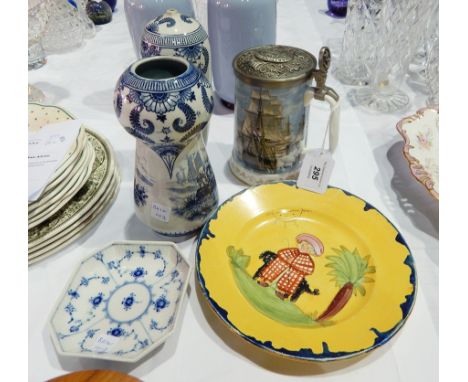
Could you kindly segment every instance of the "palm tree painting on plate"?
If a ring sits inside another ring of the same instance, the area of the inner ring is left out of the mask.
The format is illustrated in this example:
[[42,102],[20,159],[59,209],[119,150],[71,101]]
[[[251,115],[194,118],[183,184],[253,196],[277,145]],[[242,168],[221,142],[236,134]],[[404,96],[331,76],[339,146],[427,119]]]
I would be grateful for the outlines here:
[[[242,294],[255,309],[271,319],[288,326],[299,327],[309,327],[331,325],[335,316],[346,308],[352,297],[359,298],[366,295],[365,284],[375,282],[370,275],[376,272],[376,267],[370,264],[371,259],[370,255],[362,257],[357,248],[352,251],[345,247],[333,248],[334,254],[323,256],[329,261],[324,265],[320,258],[324,253],[324,247],[320,239],[313,235],[306,233],[301,233],[296,237],[297,247],[285,248],[275,251],[263,251],[258,257],[263,263],[252,276],[246,271],[252,257],[244,254],[242,249],[236,249],[232,246],[227,247],[227,254],[230,259],[230,264],[236,284]],[[332,287],[333,297],[321,312],[306,313],[297,303],[303,293],[309,294],[315,298],[319,298],[321,290],[327,290],[329,296]],[[327,273],[330,277],[328,285],[321,285],[312,289],[310,285],[314,282],[314,272],[317,267],[331,268]],[[318,262],[316,266],[314,259]]]

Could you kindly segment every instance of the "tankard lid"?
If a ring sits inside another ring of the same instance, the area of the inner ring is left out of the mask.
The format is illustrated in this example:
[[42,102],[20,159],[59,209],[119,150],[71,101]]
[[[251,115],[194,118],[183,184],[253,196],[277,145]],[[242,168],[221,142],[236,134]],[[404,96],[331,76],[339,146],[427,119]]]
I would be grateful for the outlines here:
[[254,86],[276,88],[293,86],[308,81],[311,77],[316,66],[317,60],[312,54],[302,49],[294,47],[278,45],[265,45],[248,49],[241,52],[233,59],[233,67],[236,77],[244,82]]

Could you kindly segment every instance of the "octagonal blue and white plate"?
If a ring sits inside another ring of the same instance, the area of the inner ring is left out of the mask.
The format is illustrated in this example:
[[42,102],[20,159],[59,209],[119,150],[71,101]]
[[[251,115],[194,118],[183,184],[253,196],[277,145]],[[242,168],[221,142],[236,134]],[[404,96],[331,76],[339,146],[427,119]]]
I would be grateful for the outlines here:
[[59,299],[51,315],[49,326],[52,338],[57,351],[61,355],[105,359],[126,362],[134,362],[139,360],[165,341],[174,330],[187,287],[190,271],[190,267],[180,253],[175,244],[166,242],[138,242],[126,241],[112,244],[84,259],[78,266]]

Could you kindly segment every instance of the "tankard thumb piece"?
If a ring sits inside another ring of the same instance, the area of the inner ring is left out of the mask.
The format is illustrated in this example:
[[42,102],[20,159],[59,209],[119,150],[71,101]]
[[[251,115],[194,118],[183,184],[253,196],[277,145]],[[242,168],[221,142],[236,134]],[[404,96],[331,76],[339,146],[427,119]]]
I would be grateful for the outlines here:
[[[309,118],[309,105],[312,99],[324,101],[330,105],[331,110],[327,128],[329,139],[329,149],[332,153],[337,146],[339,127],[339,96],[333,89],[326,86],[327,71],[330,65],[330,50],[324,46],[320,52],[318,66],[316,58],[307,51],[294,47],[274,45],[266,45],[245,50],[234,58],[233,66],[236,77],[235,124],[234,148],[229,162],[230,168],[234,175],[244,182],[251,185],[274,181],[297,178],[306,149],[307,127]],[[315,79],[315,87],[311,84]]]

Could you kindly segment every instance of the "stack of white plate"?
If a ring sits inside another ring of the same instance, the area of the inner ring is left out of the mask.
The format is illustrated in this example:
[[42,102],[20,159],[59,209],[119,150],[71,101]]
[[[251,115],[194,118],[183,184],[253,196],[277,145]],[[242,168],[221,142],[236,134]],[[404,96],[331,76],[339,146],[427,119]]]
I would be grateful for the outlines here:
[[[49,256],[58,251],[87,232],[112,203],[118,193],[120,178],[114,159],[114,155],[111,147],[107,141],[97,133],[86,128],[82,128],[76,142],[67,154],[64,161],[58,168],[39,199],[28,205],[28,260],[30,264]],[[36,131],[47,124],[55,122],[59,122],[75,118],[70,113],[58,107],[29,103],[29,131]]]

